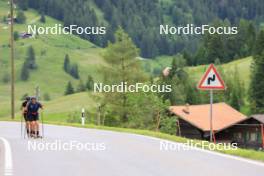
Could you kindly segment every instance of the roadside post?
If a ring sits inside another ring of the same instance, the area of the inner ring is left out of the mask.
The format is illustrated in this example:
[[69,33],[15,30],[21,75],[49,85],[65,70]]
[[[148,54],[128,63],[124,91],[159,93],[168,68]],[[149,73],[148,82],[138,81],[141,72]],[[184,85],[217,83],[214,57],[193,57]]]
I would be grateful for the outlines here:
[[85,124],[85,110],[86,109],[82,108],[81,117],[82,126],[86,125]]
[[35,92],[36,95],[35,95],[38,102],[40,99],[40,88],[41,87],[37,86],[36,85]]
[[262,147],[264,150],[264,125],[262,123],[261,126],[261,131],[262,143]]
[[210,92],[210,110],[209,114],[210,128],[210,142],[214,141],[213,140],[213,102],[213,91],[216,90],[224,90],[226,89],[225,84],[221,77],[217,71],[214,65],[215,64],[211,64],[203,76],[198,85],[198,89],[203,90],[209,90]]

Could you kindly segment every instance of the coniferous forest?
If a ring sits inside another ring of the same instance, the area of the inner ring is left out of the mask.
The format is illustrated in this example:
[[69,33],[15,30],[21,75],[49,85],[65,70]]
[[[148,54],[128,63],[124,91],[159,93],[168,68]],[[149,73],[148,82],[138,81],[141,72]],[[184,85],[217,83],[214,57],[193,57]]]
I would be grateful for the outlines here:
[[[210,63],[217,58],[223,63],[243,57],[251,55],[252,51],[252,43],[255,43],[256,34],[260,27],[262,22],[264,7],[264,1],[260,0],[253,0],[249,1],[245,0],[212,0],[179,0],[175,1],[143,0],[41,0],[37,1],[33,0],[17,0],[22,9],[33,8],[37,10],[42,14],[46,14],[64,22],[65,27],[73,23],[79,26],[105,26],[107,29],[107,35],[81,35],[81,37],[90,41],[101,47],[105,47],[108,41],[114,41],[114,33],[120,25],[133,40],[137,47],[141,49],[141,56],[145,58],[154,58],[160,55],[173,55],[186,52],[190,53],[186,59],[188,60],[188,65],[194,65],[206,63]],[[171,26],[184,25],[188,23],[196,25],[209,24],[216,26],[238,26],[239,30],[239,35],[204,35],[200,36],[190,35],[175,35],[171,36],[163,35],[159,35],[159,26],[162,24],[170,24]],[[217,53],[213,50],[218,47]]]

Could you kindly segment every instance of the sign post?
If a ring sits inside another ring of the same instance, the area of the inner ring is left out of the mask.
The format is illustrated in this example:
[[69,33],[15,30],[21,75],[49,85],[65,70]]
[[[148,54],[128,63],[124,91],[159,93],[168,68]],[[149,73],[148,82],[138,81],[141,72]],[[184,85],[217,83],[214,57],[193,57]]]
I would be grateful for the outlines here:
[[212,125],[213,119],[213,91],[211,88],[210,93],[210,140],[212,143],[213,139],[213,123]]
[[203,90],[209,90],[210,92],[210,111],[209,115],[210,127],[210,140],[212,143],[213,139],[213,90],[225,90],[225,86],[224,82],[217,71],[214,65],[212,64],[211,64],[203,76],[201,80],[198,85],[198,89]]

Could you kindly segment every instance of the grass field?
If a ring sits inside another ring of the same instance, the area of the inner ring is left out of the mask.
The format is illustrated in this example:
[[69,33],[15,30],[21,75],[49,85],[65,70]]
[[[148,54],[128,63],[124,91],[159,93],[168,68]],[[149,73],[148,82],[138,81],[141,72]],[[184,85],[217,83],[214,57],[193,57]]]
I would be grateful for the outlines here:
[[[236,68],[237,68],[239,75],[240,79],[243,80],[246,87],[247,88],[250,82],[250,66],[252,61],[252,57],[246,57],[248,58],[244,58],[237,60],[218,66],[217,67],[219,70],[221,66],[221,68],[227,75],[229,74],[233,74]],[[161,70],[162,70],[167,67],[170,67],[172,62],[173,57],[171,56],[160,56],[153,60],[147,59],[143,60],[143,67],[146,67],[147,64],[153,72],[154,69]],[[186,67],[186,69],[190,76],[192,78],[198,82],[207,69],[208,65],[198,65],[200,66]]]
[[[79,64],[79,68],[81,79],[85,82],[89,74],[92,75],[95,81],[100,80],[100,74],[97,69],[104,64],[101,54],[102,50],[91,43],[73,35],[40,35],[35,38],[27,39],[20,39],[15,42],[15,57],[16,79],[16,89],[17,111],[19,106],[21,97],[26,93],[30,95],[34,95],[35,87],[39,86],[42,95],[48,93],[52,100],[67,104],[62,108],[69,110],[73,110],[76,108],[68,105],[66,101],[68,97],[64,97],[65,101],[61,98],[64,94],[65,88],[68,81],[72,81],[75,87],[76,87],[79,81],[74,79],[66,73],[64,72],[63,67],[64,58],[66,54],[69,54],[71,62]],[[9,26],[2,21],[3,17],[7,15],[9,7],[6,1],[1,0],[0,3],[0,56],[0,117],[8,116],[10,109],[9,110],[10,100],[10,88],[9,83],[5,83],[2,81],[4,76],[9,75],[10,70],[9,55],[10,57],[9,38]],[[30,79],[27,81],[21,81],[20,76],[21,68],[26,56],[26,52],[29,46],[33,46],[35,50],[38,69],[30,72]],[[14,31],[22,32],[27,31],[27,24],[35,24],[41,26],[54,26],[54,24],[59,24],[60,22],[49,17],[46,17],[46,24],[39,23],[40,16],[35,10],[29,10],[25,12],[27,19],[26,24],[15,24]],[[75,96],[78,103],[75,100],[74,104],[80,104],[84,101],[86,105],[94,101],[87,96],[76,94]],[[55,102],[51,101],[51,105]]]
[[[220,66],[217,66],[219,70],[221,66],[221,68],[225,73],[227,75],[233,74],[236,68],[237,68],[238,73],[241,80],[243,80],[244,83],[246,87],[247,88],[250,82],[250,66],[252,61],[252,57],[249,57],[245,58],[233,61],[229,63],[224,64],[219,67]],[[189,67],[188,66],[188,71],[191,76],[196,80],[198,81],[202,76],[206,69],[207,69],[208,65],[201,65],[203,66]]]
[[[89,92],[75,94],[70,96],[64,96],[65,87],[68,81],[72,81],[75,88],[79,81],[74,79],[63,71],[63,64],[65,55],[69,54],[72,63],[77,63],[79,66],[81,79],[85,82],[88,75],[92,75],[95,81],[99,81],[101,77],[99,70],[100,66],[105,64],[101,56],[103,49],[97,47],[91,43],[73,35],[40,35],[35,38],[27,39],[20,39],[15,42],[15,56],[16,78],[16,110],[19,115],[20,98],[26,93],[30,95],[34,95],[35,87],[39,85],[42,96],[48,93],[52,100],[44,103],[46,107],[45,114],[48,120],[61,121],[65,121],[71,112],[80,111],[81,107],[93,109],[97,105]],[[10,87],[9,83],[4,83],[2,80],[4,76],[9,75],[10,71],[10,64],[9,59],[10,55],[9,40],[9,26],[2,21],[3,17],[7,15],[9,8],[6,1],[0,0],[0,75],[0,118],[9,116],[10,112]],[[245,83],[248,88],[250,72],[250,64],[253,59],[250,57],[238,60],[222,65],[223,70],[228,73],[233,71],[237,67],[241,78]],[[22,65],[25,60],[27,48],[32,45],[34,47],[36,55],[36,60],[38,67],[36,71],[31,71],[29,80],[25,82],[20,80],[20,74]],[[26,24],[15,24],[15,31],[22,32],[27,30],[27,24],[36,24],[42,26],[53,26],[62,22],[46,16],[46,24],[39,23],[40,15],[35,11],[31,9],[25,12],[27,19]],[[155,69],[161,70],[166,67],[171,65],[172,56],[161,56],[153,60],[147,59],[142,59],[143,68],[148,63],[151,69]],[[203,65],[201,66],[191,67],[185,68],[194,79],[198,81],[205,70],[207,66]],[[100,14],[101,12],[95,9],[96,13]]]

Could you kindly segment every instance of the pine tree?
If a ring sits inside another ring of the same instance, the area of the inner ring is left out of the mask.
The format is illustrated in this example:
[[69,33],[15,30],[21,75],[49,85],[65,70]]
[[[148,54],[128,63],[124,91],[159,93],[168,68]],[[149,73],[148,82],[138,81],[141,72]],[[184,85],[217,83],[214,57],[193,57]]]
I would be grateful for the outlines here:
[[77,64],[73,64],[71,67],[70,71],[70,75],[74,78],[77,79],[81,78],[79,76],[79,72],[78,65]]
[[26,19],[26,17],[23,12],[24,11],[18,11],[17,13],[16,22],[20,24],[21,24],[25,23]]
[[71,81],[69,81],[66,87],[65,94],[65,95],[69,95],[74,93],[75,92],[72,84]]
[[21,72],[20,77],[22,81],[27,81],[29,78],[29,72],[28,67],[26,62],[23,63],[25,64],[23,64]]
[[239,71],[238,73],[238,69],[236,66],[233,78],[233,84],[232,88],[231,92],[232,90],[231,100],[233,103],[234,107],[238,110],[242,109],[241,108],[244,104],[244,93],[245,95],[244,88],[244,83],[240,78]]
[[94,81],[92,77],[92,76],[89,75],[87,80],[86,83],[86,88],[88,91],[92,91],[94,87]]
[[16,30],[13,35],[15,41],[17,41],[19,38],[19,34]]
[[68,54],[66,54],[64,60],[64,64],[63,68],[66,73],[69,73],[71,68],[70,63],[70,59]]
[[86,88],[82,80],[80,80],[78,86],[76,90],[78,92],[83,92],[87,89]]
[[239,103],[239,99],[238,94],[236,89],[232,91],[231,96],[231,101],[230,99],[231,103],[230,103],[232,107],[238,110],[240,110],[241,106]]
[[263,90],[264,84],[264,37],[264,30],[262,30],[259,34],[257,38],[255,48],[253,61],[252,65],[251,76],[250,91],[251,109],[252,113],[264,113],[264,88]]
[[28,69],[33,69],[31,70],[36,69],[37,69],[37,66],[36,61],[34,48],[31,46],[28,48],[26,60],[26,64],[28,67]]
[[222,62],[226,61],[224,60],[226,57],[226,52],[224,46],[224,42],[220,35],[216,34],[212,35],[211,35],[209,40],[207,44],[207,56],[206,56],[209,63],[213,63],[218,57]]
[[27,10],[28,8],[28,0],[18,0],[17,3],[20,9],[23,10]]
[[[116,84],[125,83],[128,85],[134,84],[138,82],[144,81],[146,78],[143,73],[139,60],[135,58],[138,56],[138,48],[134,44],[129,36],[125,33],[123,29],[119,28],[115,35],[115,43],[109,43],[108,47],[105,50],[103,57],[105,61],[111,65],[111,67],[102,67],[102,71],[104,78],[104,84],[112,85]],[[127,122],[129,115],[129,109],[130,105],[128,101],[128,92],[109,92],[104,94],[104,103],[108,105],[117,118],[118,117],[122,122]]]
[[247,43],[249,47],[249,53],[247,54],[251,55],[253,51],[255,40],[256,42],[256,31],[255,27],[251,22],[248,27],[247,36],[246,34],[247,38]]
[[41,23],[45,23],[46,21],[45,15],[42,11],[40,21]]
[[[187,100],[188,101],[192,99],[191,97],[187,97],[187,90],[191,90],[188,86],[188,76],[186,72],[184,70],[184,66],[186,65],[186,61],[180,56],[176,57],[174,57],[171,64],[171,68],[169,74],[170,75],[166,77],[162,77],[161,80],[160,84],[163,85],[171,85],[172,90],[171,92],[167,92],[161,93],[161,95],[164,99],[165,100],[169,100],[172,105],[179,104],[185,104]],[[188,95],[191,96],[191,94]],[[191,103],[193,102],[188,102]]]

